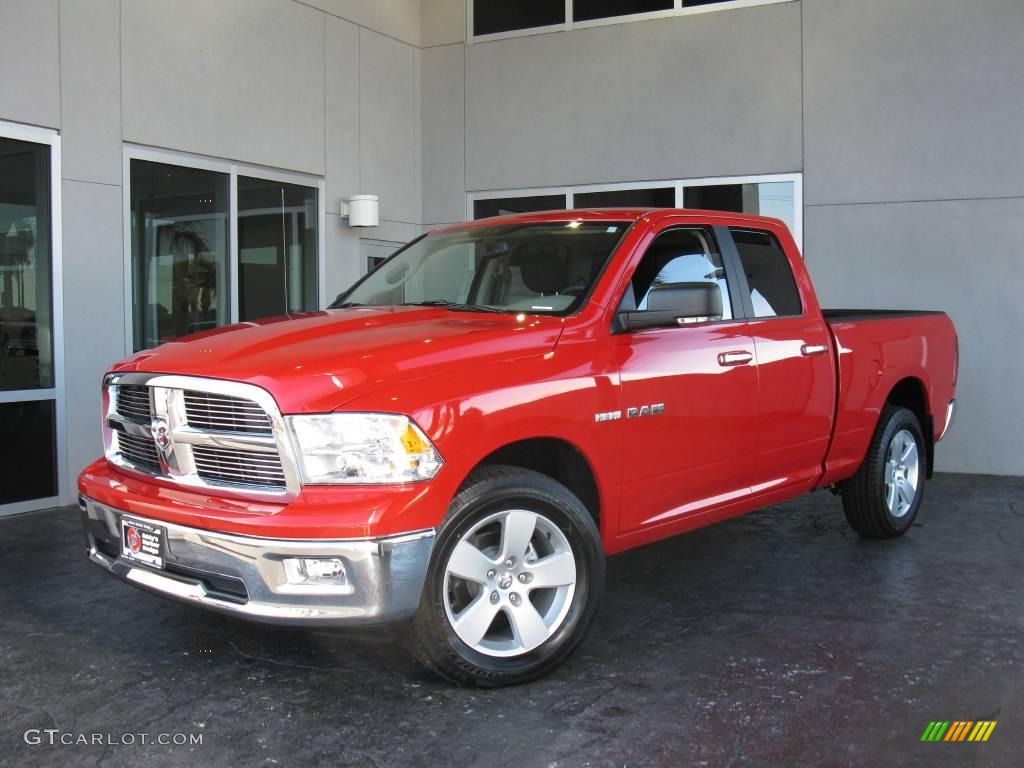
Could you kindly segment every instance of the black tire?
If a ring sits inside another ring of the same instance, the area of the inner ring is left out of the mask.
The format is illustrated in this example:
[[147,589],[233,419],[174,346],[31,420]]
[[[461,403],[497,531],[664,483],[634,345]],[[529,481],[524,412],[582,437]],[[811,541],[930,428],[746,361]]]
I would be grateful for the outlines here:
[[[843,506],[848,523],[861,536],[874,539],[888,539],[903,535],[911,526],[922,502],[927,473],[925,443],[921,426],[915,414],[908,409],[887,404],[882,411],[865,458],[855,474],[840,485]],[[916,489],[908,511],[898,516],[893,514],[886,502],[886,466],[889,448],[895,437],[903,431],[909,432],[916,444],[918,460]]]
[[[544,676],[563,662],[582,639],[594,616],[604,587],[605,561],[600,535],[594,520],[580,500],[563,485],[540,473],[515,467],[495,465],[481,468],[474,472],[452,502],[437,535],[420,603],[410,635],[412,653],[430,670],[459,685],[492,688],[525,683]],[[484,519],[504,509],[522,509],[542,515],[563,533],[575,558],[576,582],[568,610],[557,629],[539,646],[518,656],[495,657],[479,651],[462,641],[453,628],[445,608],[446,567],[454,547]]]

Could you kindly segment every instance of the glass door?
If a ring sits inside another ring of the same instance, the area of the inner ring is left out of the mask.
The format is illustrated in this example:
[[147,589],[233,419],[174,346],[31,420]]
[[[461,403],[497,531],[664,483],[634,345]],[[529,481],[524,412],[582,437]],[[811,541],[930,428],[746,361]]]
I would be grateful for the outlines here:
[[58,255],[54,249],[54,234],[59,213],[54,196],[55,178],[59,178],[58,136],[48,132],[0,123],[0,514],[9,514],[61,504],[63,455],[62,413],[59,324],[55,318]]

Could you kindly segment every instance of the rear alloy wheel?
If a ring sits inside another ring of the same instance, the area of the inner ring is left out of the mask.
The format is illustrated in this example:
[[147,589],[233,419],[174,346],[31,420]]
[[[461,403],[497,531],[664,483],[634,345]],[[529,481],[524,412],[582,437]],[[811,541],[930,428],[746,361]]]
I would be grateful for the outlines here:
[[886,405],[883,409],[876,429],[864,460],[854,476],[840,485],[844,510],[850,526],[861,535],[870,538],[892,538],[902,535],[910,528],[921,504],[927,471],[924,451],[925,443],[920,424],[915,414],[906,408]]
[[521,683],[540,677],[562,662],[583,636],[593,616],[603,587],[604,557],[596,524],[584,506],[568,489],[545,475],[519,468],[496,466],[477,470],[453,502],[437,537],[421,604],[414,621],[412,636],[414,653],[430,669],[459,684],[492,687]]

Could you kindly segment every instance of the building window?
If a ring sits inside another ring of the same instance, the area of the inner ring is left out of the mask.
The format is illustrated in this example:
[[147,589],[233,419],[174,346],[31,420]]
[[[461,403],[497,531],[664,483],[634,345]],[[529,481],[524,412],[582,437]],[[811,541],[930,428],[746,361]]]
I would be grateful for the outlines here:
[[674,9],[674,0],[573,0],[573,21],[585,21],[620,16],[669,10]]
[[617,208],[640,207],[664,207],[671,208],[675,206],[675,188],[671,187],[644,189],[627,189],[591,192],[575,192],[573,203],[573,208]]
[[228,258],[228,174],[132,159],[131,166],[131,243],[133,287],[134,349],[145,349],[178,337],[228,324],[230,318],[228,306],[229,263]]
[[802,243],[802,176],[798,174],[777,174],[762,176],[628,182],[558,187],[532,190],[509,190],[469,193],[467,213],[473,219],[516,213],[547,210],[601,208],[683,208],[726,211],[779,218],[788,226],[799,247]]
[[789,0],[468,0],[468,25],[470,40],[477,38],[489,39],[547,32],[612,23],[688,14],[793,1]]
[[791,230],[795,232],[795,184],[791,181],[774,182],[695,185],[685,187],[683,207],[692,209],[715,210],[773,217],[783,220]]
[[473,24],[473,34],[477,36],[557,25],[565,23],[565,4],[559,0],[472,0]]
[[239,299],[240,303],[239,317],[243,321],[296,312],[309,311],[317,308],[317,189],[309,187],[243,176],[238,176]]
[[473,218],[477,219],[510,214],[566,209],[566,195],[558,194],[482,199],[476,200],[473,207]]
[[[147,349],[169,340],[229,324],[314,309],[318,307],[321,204],[319,187],[239,174],[231,165],[195,167],[129,156],[130,240],[133,350]],[[231,210],[237,210],[236,220],[231,219]]]

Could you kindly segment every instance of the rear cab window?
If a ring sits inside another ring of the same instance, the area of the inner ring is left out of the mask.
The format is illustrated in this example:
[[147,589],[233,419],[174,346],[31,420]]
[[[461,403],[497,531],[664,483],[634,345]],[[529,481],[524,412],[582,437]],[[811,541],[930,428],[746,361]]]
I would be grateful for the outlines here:
[[803,312],[801,297],[788,259],[776,237],[767,231],[732,228],[730,230],[746,280],[754,318],[800,316]]

